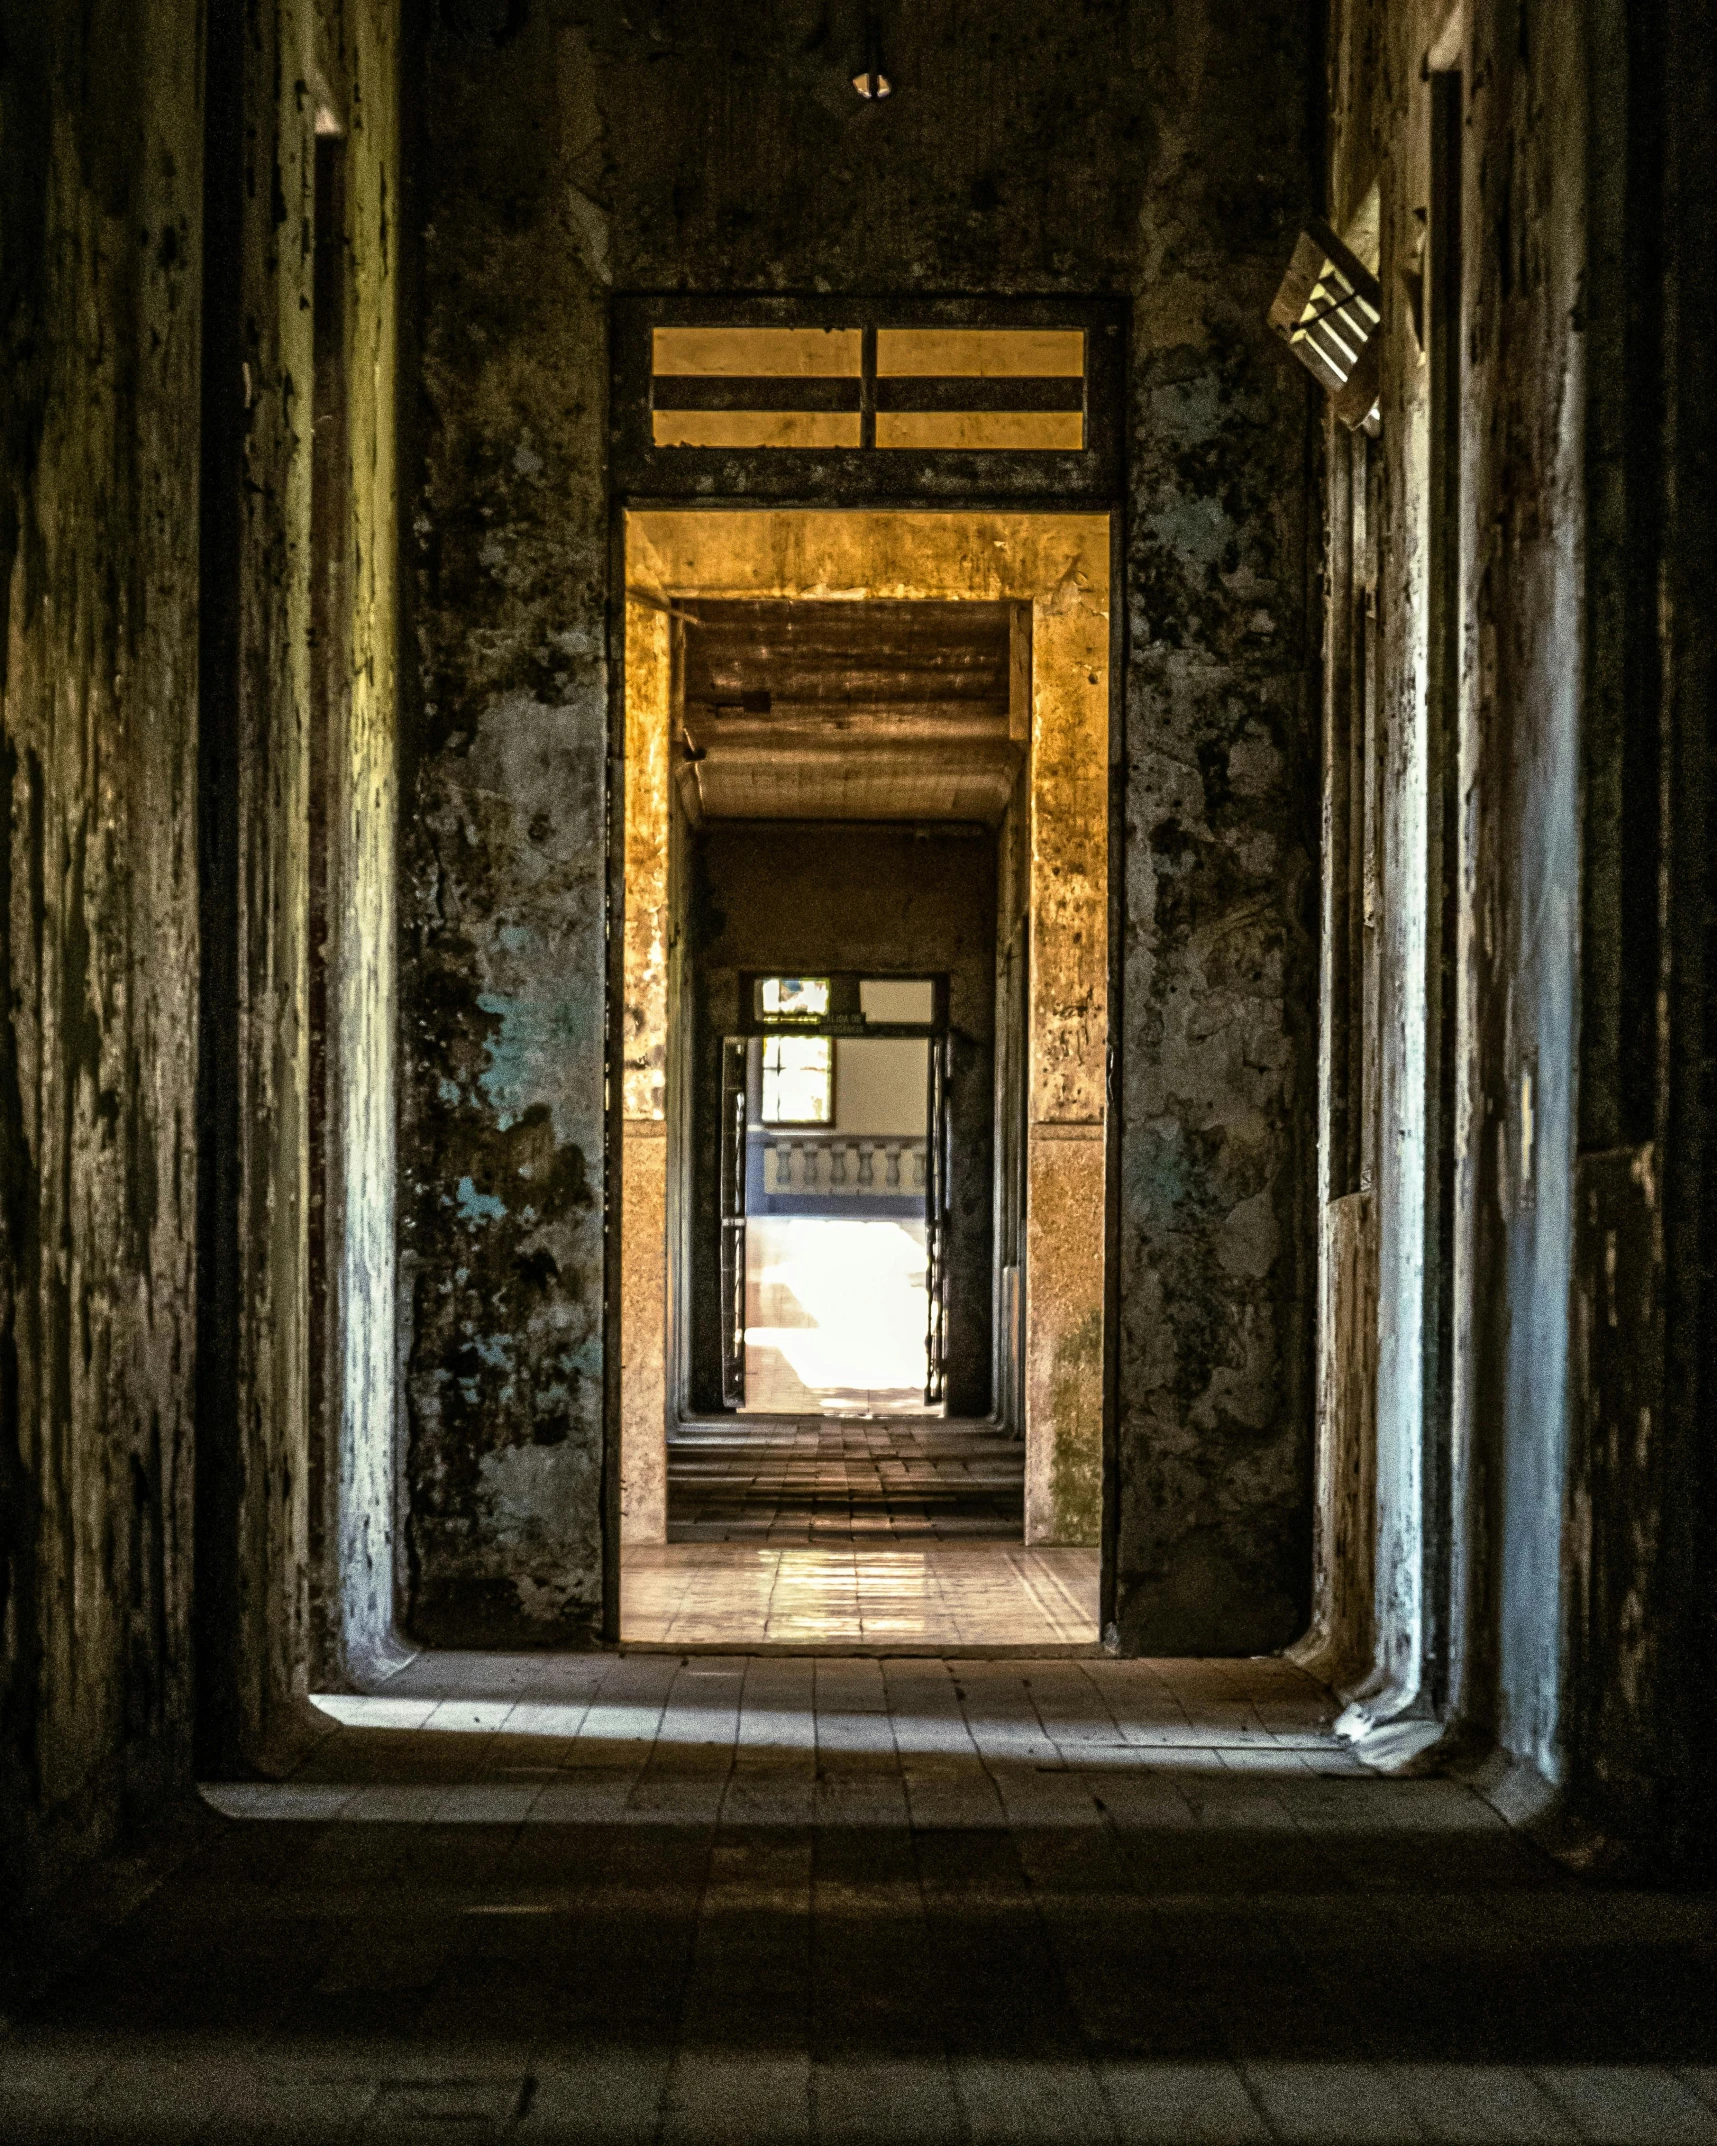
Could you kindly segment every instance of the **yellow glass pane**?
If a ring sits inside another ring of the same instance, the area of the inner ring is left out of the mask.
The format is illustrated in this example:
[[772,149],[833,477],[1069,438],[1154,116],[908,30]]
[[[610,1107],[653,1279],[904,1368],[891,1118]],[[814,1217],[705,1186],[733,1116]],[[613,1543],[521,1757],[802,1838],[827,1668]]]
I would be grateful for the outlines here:
[[929,450],[1080,450],[1084,448],[1083,415],[1079,410],[1036,412],[878,412],[876,418],[876,447],[883,448]]
[[673,327],[653,330],[653,371],[657,376],[740,377],[858,377],[861,372],[861,332],[856,329],[835,330],[723,327]]
[[877,372],[879,377],[1082,377],[1084,370],[1084,332],[1079,330],[992,330],[953,328],[879,329],[877,339]]
[[653,412],[653,441],[657,447],[731,448],[856,448],[861,445],[859,412],[777,412],[742,410]]

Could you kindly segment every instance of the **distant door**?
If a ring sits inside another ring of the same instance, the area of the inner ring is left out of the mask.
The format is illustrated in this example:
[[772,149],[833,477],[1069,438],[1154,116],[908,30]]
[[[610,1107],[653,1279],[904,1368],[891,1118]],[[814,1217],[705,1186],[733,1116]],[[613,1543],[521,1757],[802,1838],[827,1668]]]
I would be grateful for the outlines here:
[[748,1096],[748,1046],[745,1038],[724,1038],[722,1065],[720,1212],[720,1281],[723,1327],[722,1391],[724,1407],[743,1409],[745,1402],[747,1261],[746,1230],[746,1187]]
[[950,1142],[949,1083],[951,1039],[945,1034],[932,1039],[928,1055],[927,1139],[925,1169],[927,1326],[926,1337],[927,1377],[924,1396],[927,1404],[940,1404],[946,1400],[946,1344],[948,1257],[950,1212],[949,1183]]

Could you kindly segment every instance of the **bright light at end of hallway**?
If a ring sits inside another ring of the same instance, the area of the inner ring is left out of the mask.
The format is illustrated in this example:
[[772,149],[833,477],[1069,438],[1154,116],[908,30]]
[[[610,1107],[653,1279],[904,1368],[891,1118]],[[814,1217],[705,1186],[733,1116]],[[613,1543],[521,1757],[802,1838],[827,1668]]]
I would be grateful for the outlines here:
[[748,1405],[761,1409],[866,1408],[881,1394],[897,1409],[899,1395],[920,1395],[926,1383],[926,1262],[922,1224],[794,1216],[755,1219],[749,1226],[754,1300],[778,1318],[799,1313],[799,1323],[747,1325]]

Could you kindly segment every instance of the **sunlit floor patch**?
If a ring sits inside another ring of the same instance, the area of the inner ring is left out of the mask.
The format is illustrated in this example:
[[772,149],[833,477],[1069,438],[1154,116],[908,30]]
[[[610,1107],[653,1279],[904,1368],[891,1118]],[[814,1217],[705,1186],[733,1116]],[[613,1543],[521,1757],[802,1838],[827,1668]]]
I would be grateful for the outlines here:
[[727,1543],[630,1545],[623,1562],[622,1634],[629,1643],[667,1645],[905,1647],[928,1650],[968,1647],[1060,1647],[1093,1645],[1098,1638],[1098,1554],[1095,1549],[1026,1547],[1016,1543],[928,1544],[923,1547],[873,1547],[861,1541],[846,1547],[784,1547]]
[[926,1265],[924,1225],[917,1222],[779,1216],[754,1218],[747,1226],[746,1408],[767,1413],[934,1414],[926,1400]]

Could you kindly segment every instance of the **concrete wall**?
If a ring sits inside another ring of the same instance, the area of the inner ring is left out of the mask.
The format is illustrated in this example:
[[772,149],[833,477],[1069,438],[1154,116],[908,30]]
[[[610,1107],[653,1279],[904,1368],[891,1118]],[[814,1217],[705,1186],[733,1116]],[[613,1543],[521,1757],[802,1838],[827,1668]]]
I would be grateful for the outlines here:
[[195,1730],[205,1767],[264,1763],[293,1737],[306,1678],[308,1567],[304,1154],[306,910],[308,175],[319,109],[349,132],[352,420],[347,647],[336,782],[343,1203],[338,1227],[343,1339],[332,1498],[353,1600],[334,1625],[375,1636],[391,1624],[391,1451],[392,329],[394,60],[387,0],[220,12],[208,49],[203,9],[145,0],[134,6],[32,9],[9,24],[0,65],[0,193],[8,378],[0,500],[0,713],[6,781],[0,999],[0,1629],[0,1806],[7,1878],[35,1891],[190,1778]]
[[609,290],[1063,291],[1133,296],[1125,765],[1128,769],[1123,1182],[1118,1626],[1126,1646],[1249,1651],[1289,1640],[1307,1616],[1312,1250],[1309,1204],[1315,721],[1306,693],[1307,399],[1261,328],[1294,217],[1310,198],[1306,92],[1313,9],[1297,0],[1243,12],[1172,0],[1129,9],[1011,0],[980,35],[966,11],[939,0],[891,29],[894,98],[868,108],[852,93],[841,28],[725,5],[644,20],[572,4],[444,11],[423,41],[414,230],[424,308],[415,540],[420,704],[413,742],[404,931],[412,1494],[421,1632],[577,1637],[601,1604],[604,877],[611,520],[603,480]]
[[98,8],[46,5],[9,16],[0,67],[0,307],[7,347],[0,486],[0,753],[7,794],[0,824],[0,1627],[0,1889],[43,1882],[72,1857],[110,1841],[123,1817],[189,1771],[190,1536],[196,1148],[190,1043],[196,1024],[196,648],[201,99],[200,8],[187,0],[114,0]]
[[[1709,800],[1693,737],[1709,742],[1709,650],[1663,593],[1694,555],[1685,502],[1710,492],[1698,479],[1710,352],[1687,321],[1710,319],[1711,253],[1688,157],[1710,98],[1709,21],[1476,0],[1462,9],[1407,0],[1348,0],[1332,9],[1330,219],[1342,225],[1376,188],[1385,345],[1373,510],[1377,592],[1376,1025],[1367,1035],[1365,1144],[1376,1240],[1375,1330],[1354,1333],[1334,1235],[1325,1290],[1329,1379],[1356,1429],[1374,1412],[1375,1593],[1359,1603],[1353,1560],[1324,1561],[1319,1629],[1347,1637],[1345,1669],[1361,1692],[1353,1726],[1493,1742],[1511,1765],[1617,1840],[1686,1854],[1704,1791],[1685,1722],[1700,1715],[1712,1643],[1692,1543],[1712,1500],[1691,1376],[1705,1300],[1680,1262],[1709,1240],[1708,1085],[1687,1079],[1708,1015]],[[1433,207],[1428,63],[1462,76],[1457,513],[1439,532],[1433,277],[1417,289]],[[1439,1123],[1434,1018],[1439,981],[1437,546],[1452,542],[1458,635],[1453,683],[1455,1109]],[[1438,1142],[1453,1162],[1452,1382],[1439,1393],[1434,1359]],[[1322,1485],[1325,1535],[1352,1527],[1340,1471]],[[1342,509],[1332,439],[1330,524]],[[1373,1354],[1374,1390],[1353,1390]]]
[[[339,1676],[386,1645],[392,1605],[392,945],[395,568],[393,441],[397,59],[390,0],[279,0],[279,5],[213,17],[209,50],[200,673],[202,958],[198,1070],[203,1148],[200,1200],[197,1501],[199,1761],[210,1770],[266,1762],[304,1734],[314,1600],[322,1611],[321,1674]],[[320,704],[314,688],[311,424],[315,367],[315,143],[318,126],[345,130],[348,420],[345,527],[328,538],[343,554],[344,657]],[[328,953],[312,944],[312,769],[326,758]],[[311,965],[326,958],[329,1053],[312,1064]],[[313,1330],[312,1230],[322,1233],[329,1331]],[[308,1163],[316,1114],[329,1125],[329,1172],[313,1204]],[[326,1366],[324,1419],[313,1424],[312,1350]]]

